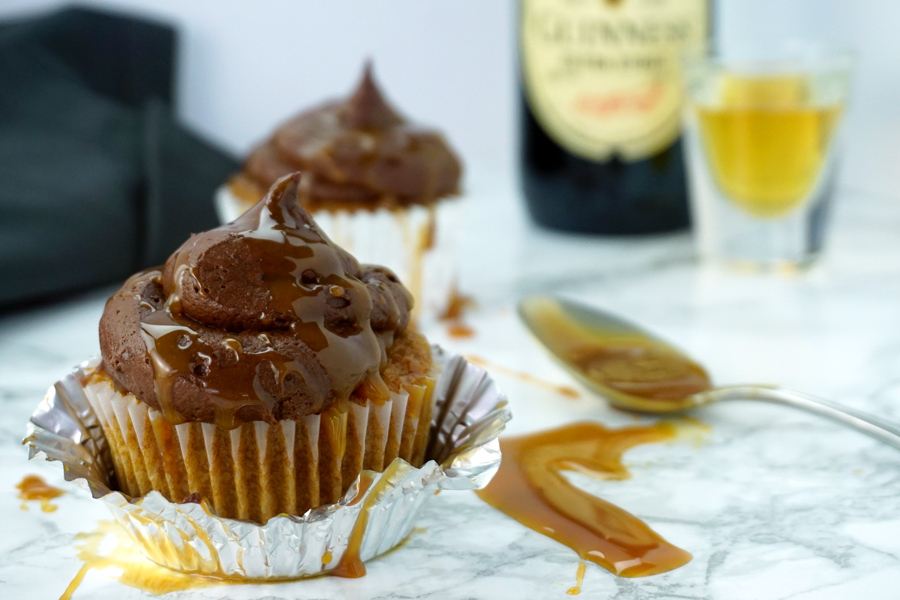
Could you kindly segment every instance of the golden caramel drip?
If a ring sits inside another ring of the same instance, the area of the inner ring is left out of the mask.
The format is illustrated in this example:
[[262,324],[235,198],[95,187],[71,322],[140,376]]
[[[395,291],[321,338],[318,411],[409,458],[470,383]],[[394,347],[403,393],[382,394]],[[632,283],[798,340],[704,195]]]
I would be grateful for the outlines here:
[[[373,484],[376,474],[365,470],[360,477],[359,488],[355,497],[348,505],[352,506],[358,503],[365,497],[359,514],[350,535],[347,547],[339,562],[330,574],[335,576],[347,578],[358,578],[366,575],[366,568],[360,557],[360,553],[371,511],[374,507],[395,485],[394,479],[406,463],[402,461],[394,461],[384,472],[380,480]],[[366,495],[371,487],[371,492]]]
[[527,383],[551,390],[562,396],[569,398],[576,399],[581,397],[580,392],[571,386],[559,385],[537,378],[529,374],[517,371],[491,363],[483,358],[475,355],[467,355],[466,360],[471,363],[484,368],[492,372],[500,373],[520,380]]
[[[358,578],[366,575],[366,568],[360,557],[360,551],[368,520],[368,516],[371,506],[378,500],[371,500],[375,497],[373,489],[373,495],[368,498],[363,505],[352,530],[347,548],[331,574],[335,576],[347,578]],[[366,493],[373,485],[376,475],[371,472],[363,472],[360,477],[358,490],[356,495],[347,506],[357,505],[364,498]]]
[[[404,232],[405,250],[410,262],[405,282],[414,298],[419,299],[423,298],[423,266],[426,253],[434,246],[434,240],[436,224],[436,208],[430,205],[426,222],[421,225],[418,230],[412,230],[410,215],[405,212],[397,212],[394,216],[400,230]],[[413,319],[418,322],[421,312],[421,301],[413,310]]]
[[51,500],[64,494],[64,491],[48,484],[38,475],[27,475],[15,486],[19,491],[18,498],[23,500],[22,509],[27,511],[27,506],[23,503],[26,501],[40,501],[41,509],[44,512],[52,512],[56,511],[58,507],[50,503]]
[[594,423],[578,423],[554,430],[525,436],[502,439],[500,443],[503,459],[498,472],[486,488],[476,492],[481,499],[528,527],[573,549],[582,560],[591,561],[622,577],[641,577],[673,570],[691,561],[689,553],[670,544],[633,515],[572,485],[564,475],[563,471],[576,471],[611,480],[624,480],[630,475],[621,461],[622,453],[637,445],[671,440],[676,429],[668,423],[611,430]]
[[576,585],[572,587],[567,590],[567,595],[580,595],[583,583],[584,576],[586,569],[586,563],[582,562],[579,562],[576,573]]
[[391,396],[390,390],[379,372],[373,372],[368,375],[354,392],[354,397],[364,401],[369,401],[378,406],[382,406]]

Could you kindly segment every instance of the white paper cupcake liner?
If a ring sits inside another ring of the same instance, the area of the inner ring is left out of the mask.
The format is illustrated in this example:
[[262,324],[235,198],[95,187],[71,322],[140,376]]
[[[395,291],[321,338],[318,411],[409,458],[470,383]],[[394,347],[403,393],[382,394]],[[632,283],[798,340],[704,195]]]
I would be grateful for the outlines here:
[[[464,199],[459,196],[442,200],[429,207],[414,205],[398,210],[318,211],[312,214],[318,225],[335,243],[355,256],[361,263],[383,265],[393,270],[417,300],[413,315],[421,322],[429,322],[437,319],[448,309],[457,281],[456,253],[463,219]],[[231,192],[227,184],[216,191],[215,202],[218,217],[223,224],[230,222],[242,214],[250,206]]]
[[511,416],[505,398],[487,373],[461,358],[434,347],[434,359],[443,367],[434,391],[434,407],[424,465],[417,469],[401,458],[394,459],[383,473],[365,470],[338,502],[309,510],[302,516],[282,515],[269,519],[265,525],[243,520],[220,518],[204,503],[173,503],[155,490],[135,499],[109,488],[116,476],[107,438],[103,435],[102,417],[91,406],[82,383],[97,363],[89,360],[52,387],[31,418],[27,440],[30,459],[38,456],[63,463],[65,478],[86,487],[94,497],[104,502],[148,557],[159,564],[181,571],[230,578],[255,580],[299,578],[329,572],[340,563],[356,525],[365,526],[359,556],[365,562],[395,547],[410,534],[419,508],[439,490],[479,489],[487,484],[500,464],[498,436]]

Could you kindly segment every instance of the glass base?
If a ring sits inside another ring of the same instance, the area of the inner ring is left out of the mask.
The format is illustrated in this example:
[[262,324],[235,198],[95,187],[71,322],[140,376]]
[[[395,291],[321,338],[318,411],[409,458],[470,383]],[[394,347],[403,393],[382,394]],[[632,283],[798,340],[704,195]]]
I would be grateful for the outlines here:
[[820,257],[820,253],[810,253],[800,260],[781,260],[766,262],[762,262],[743,259],[731,259],[720,257],[700,257],[703,262],[715,268],[734,273],[753,275],[768,275],[791,276],[798,275],[806,272],[814,266]]

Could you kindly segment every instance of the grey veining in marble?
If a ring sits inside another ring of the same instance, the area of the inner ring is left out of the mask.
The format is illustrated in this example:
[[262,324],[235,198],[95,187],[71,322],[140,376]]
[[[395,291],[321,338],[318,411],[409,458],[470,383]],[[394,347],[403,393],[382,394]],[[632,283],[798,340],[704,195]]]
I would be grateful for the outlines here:
[[[816,269],[792,280],[738,275],[704,270],[691,261],[689,240],[685,236],[597,241],[533,232],[520,216],[508,218],[514,199],[507,190],[473,207],[462,288],[475,292],[481,308],[468,319],[478,334],[470,340],[451,339],[441,327],[427,333],[434,342],[555,383],[572,382],[528,337],[511,309],[519,293],[550,290],[618,312],[677,343],[707,365],[718,383],[776,382],[900,421],[900,202],[846,191],[841,197],[827,255]],[[692,552],[695,559],[677,571],[642,579],[620,579],[594,565],[588,565],[582,595],[588,598],[827,599],[900,597],[900,453],[849,430],[777,407],[737,403],[710,407],[696,415],[713,427],[701,444],[686,441],[634,448],[625,457],[634,477],[623,482],[603,482],[575,476],[577,483],[640,516],[670,541]],[[56,485],[65,485],[55,465],[26,462],[21,442],[26,420],[48,385],[97,349],[96,326],[106,294],[98,292],[60,306],[0,317],[0,508],[0,598],[58,598],[81,564],[75,557],[74,535],[109,515],[87,493],[69,487],[56,512],[22,511],[13,486],[25,473],[40,473]],[[275,585],[208,588],[171,594],[171,599],[418,598],[562,598],[574,583],[578,560],[572,551],[511,521],[467,492],[442,494],[425,509],[417,532],[402,549],[370,563],[368,576],[358,580],[327,578]],[[495,376],[510,398],[515,417],[508,430],[517,434],[587,418],[618,426],[635,423],[634,417],[611,410],[593,396],[571,400],[499,372]],[[73,598],[129,600],[148,596],[100,573],[91,573]]]

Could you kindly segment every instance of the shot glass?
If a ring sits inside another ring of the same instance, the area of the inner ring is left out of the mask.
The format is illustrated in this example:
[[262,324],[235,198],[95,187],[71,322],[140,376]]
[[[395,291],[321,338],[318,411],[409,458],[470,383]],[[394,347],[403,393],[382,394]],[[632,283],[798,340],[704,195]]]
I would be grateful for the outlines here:
[[698,253],[707,262],[764,270],[799,270],[811,264],[823,248],[828,213],[833,194],[840,123],[846,104],[854,60],[852,52],[811,44],[793,44],[736,58],[710,54],[685,58],[687,97],[685,134],[688,150],[688,173],[692,215]]

